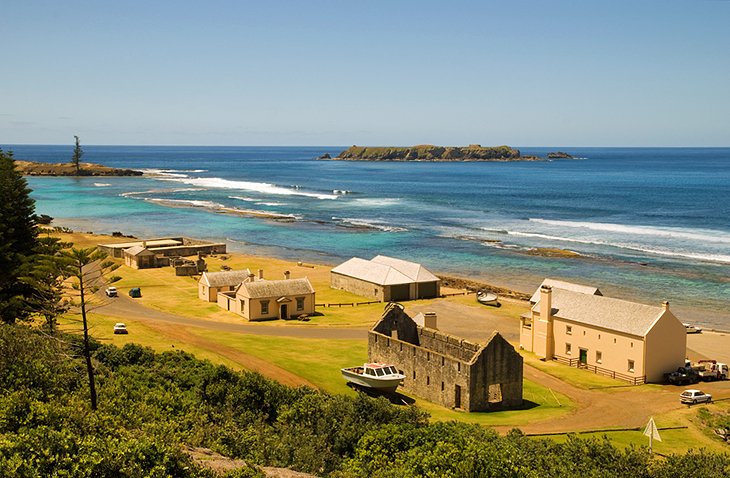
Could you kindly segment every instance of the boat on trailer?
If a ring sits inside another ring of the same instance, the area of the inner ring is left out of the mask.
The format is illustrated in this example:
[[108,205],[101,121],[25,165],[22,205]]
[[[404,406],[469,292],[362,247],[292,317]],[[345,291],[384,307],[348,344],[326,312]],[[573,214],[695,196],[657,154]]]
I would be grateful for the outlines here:
[[499,298],[497,294],[485,291],[478,291],[476,297],[477,301],[482,304],[487,305],[498,306],[500,305],[498,300]]
[[393,365],[381,363],[366,363],[361,366],[340,369],[343,377],[349,382],[358,386],[387,393],[393,393],[405,378],[405,375]]

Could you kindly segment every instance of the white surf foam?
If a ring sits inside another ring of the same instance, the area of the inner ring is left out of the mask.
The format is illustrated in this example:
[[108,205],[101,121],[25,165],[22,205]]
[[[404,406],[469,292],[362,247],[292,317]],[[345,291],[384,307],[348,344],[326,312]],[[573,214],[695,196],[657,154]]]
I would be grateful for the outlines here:
[[720,231],[704,230],[691,230],[680,228],[641,226],[626,225],[609,223],[602,223],[571,221],[551,220],[536,218],[529,218],[531,222],[553,226],[573,228],[580,228],[588,230],[631,235],[638,235],[682,239],[687,239],[695,241],[730,244],[730,235]]
[[224,207],[222,204],[216,203],[212,201],[202,200],[172,199],[158,198],[146,198],[147,201],[165,204],[176,205],[186,205],[195,207],[199,207],[213,209],[221,209]]
[[282,195],[293,195],[316,198],[317,199],[337,199],[339,195],[308,192],[297,189],[290,189],[278,186],[268,183],[264,183],[245,181],[237,181],[220,178],[192,178],[188,177],[174,178],[160,178],[180,182],[194,186],[208,188],[231,189],[251,191],[267,194]]
[[408,230],[406,228],[390,225],[378,220],[370,220],[355,218],[348,218],[332,217],[332,220],[344,225],[354,227],[372,229],[388,232],[404,232]]
[[370,207],[384,207],[397,205],[400,201],[400,198],[358,198],[353,201],[353,204]]
[[108,187],[112,185],[108,183],[107,183],[94,183],[92,184],[96,187]]

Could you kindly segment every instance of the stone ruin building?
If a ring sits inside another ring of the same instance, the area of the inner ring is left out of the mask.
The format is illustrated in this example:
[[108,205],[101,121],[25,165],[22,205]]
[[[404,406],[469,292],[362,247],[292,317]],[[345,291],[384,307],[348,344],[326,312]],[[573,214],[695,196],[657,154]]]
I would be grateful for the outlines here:
[[406,375],[402,389],[430,401],[451,408],[462,409],[466,411],[485,411],[519,407],[523,404],[523,359],[498,332],[494,331],[484,344],[477,344],[436,330],[435,315],[427,314],[425,326],[419,326],[404,310],[400,304],[389,303],[382,317],[369,332],[369,344],[368,349],[370,362],[382,362],[394,365]]

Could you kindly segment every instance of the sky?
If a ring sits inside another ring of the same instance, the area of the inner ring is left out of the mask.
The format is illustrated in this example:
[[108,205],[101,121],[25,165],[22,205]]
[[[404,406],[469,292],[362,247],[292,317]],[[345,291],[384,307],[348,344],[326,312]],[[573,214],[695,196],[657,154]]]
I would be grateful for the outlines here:
[[554,0],[410,1],[386,0],[229,1],[207,0],[43,1],[6,1],[0,8],[0,65],[0,144],[70,144],[78,134],[83,144],[178,145],[410,145],[414,144],[548,146],[730,146],[730,0]]

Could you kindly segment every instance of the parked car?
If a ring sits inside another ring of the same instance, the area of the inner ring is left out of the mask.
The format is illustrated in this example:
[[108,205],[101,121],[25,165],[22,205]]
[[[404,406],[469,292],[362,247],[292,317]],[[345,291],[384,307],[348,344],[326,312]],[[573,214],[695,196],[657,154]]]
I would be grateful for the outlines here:
[[699,390],[691,389],[683,391],[680,395],[680,402],[686,404],[693,404],[705,402],[709,404],[712,400],[712,396]]
[[701,328],[688,323],[684,323],[682,324],[685,326],[687,334],[701,333],[702,329]]
[[117,297],[118,293],[117,288],[112,286],[105,289],[105,292],[108,297]]
[[115,323],[113,330],[114,330],[114,334],[128,334],[128,331],[125,324],[123,323],[117,323],[116,325]]
[[677,371],[665,374],[665,378],[668,383],[676,385],[691,384],[699,383],[700,379],[698,372],[690,366],[685,367],[679,367]]
[[133,298],[138,298],[142,297],[141,290],[140,288],[133,288],[129,290],[129,296]]

